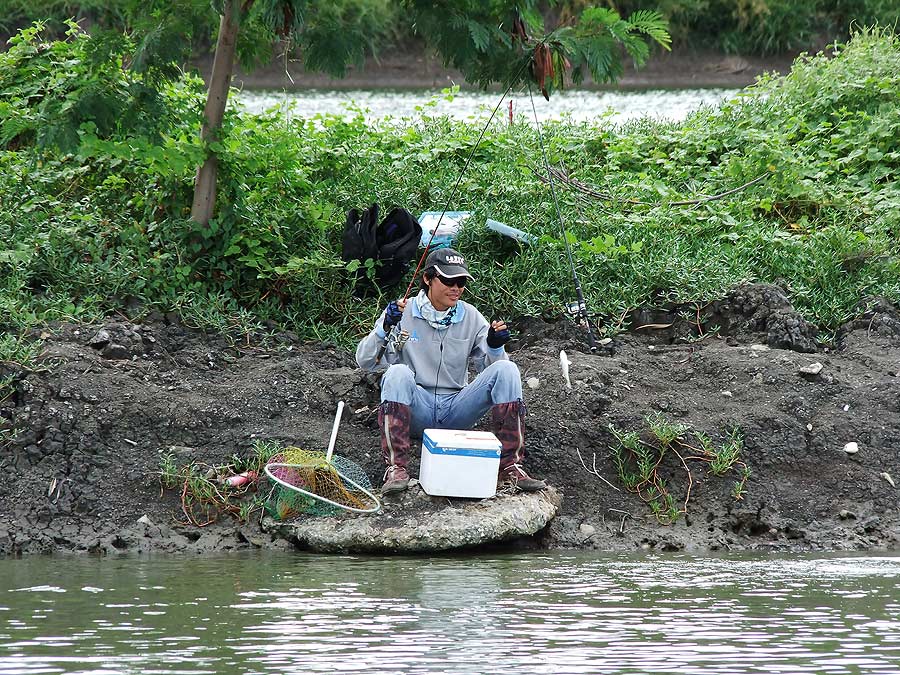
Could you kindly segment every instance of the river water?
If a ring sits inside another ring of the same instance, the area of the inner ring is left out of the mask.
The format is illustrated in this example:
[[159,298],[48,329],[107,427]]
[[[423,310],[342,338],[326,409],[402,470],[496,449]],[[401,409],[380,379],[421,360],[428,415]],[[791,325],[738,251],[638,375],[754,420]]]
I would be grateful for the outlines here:
[[[387,118],[418,118],[424,116],[448,116],[458,119],[487,119],[501,100],[501,94],[465,91],[449,96],[433,91],[336,91],[310,90],[302,92],[244,91],[236,96],[237,105],[249,111],[260,112],[273,109],[284,115],[309,117],[329,113],[347,117],[362,113],[369,121]],[[548,102],[538,94],[533,100],[526,94],[516,93],[504,98],[497,112],[499,119],[509,119],[511,101],[513,120],[533,122],[536,111],[538,120],[567,118],[576,121],[609,120],[613,125],[644,117],[678,121],[703,105],[713,106],[738,94],[739,90],[725,89],[683,89],[679,90],[612,91],[566,91],[555,93]]]
[[498,674],[580,675],[674,673],[681,675],[799,674],[896,675],[900,670],[900,557],[873,556],[693,557],[674,555],[613,556],[583,553],[544,553],[466,557],[352,557],[270,553],[212,558],[37,558],[0,560],[0,674],[61,673],[97,674],[220,673]]

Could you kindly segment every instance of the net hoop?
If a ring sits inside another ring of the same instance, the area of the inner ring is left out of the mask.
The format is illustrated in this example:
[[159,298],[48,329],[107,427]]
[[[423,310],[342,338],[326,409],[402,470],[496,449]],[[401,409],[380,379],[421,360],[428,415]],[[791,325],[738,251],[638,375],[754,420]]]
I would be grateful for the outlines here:
[[314,467],[333,470],[338,476],[371,499],[374,504],[374,508],[362,509],[339,503],[291,484],[273,475],[270,468],[280,468],[307,469],[312,468],[307,464],[273,462],[265,465],[265,472],[269,478],[286,488],[348,511],[359,513],[374,513],[380,510],[381,506],[377,497],[368,490],[343,474],[332,464],[325,463],[320,467]]

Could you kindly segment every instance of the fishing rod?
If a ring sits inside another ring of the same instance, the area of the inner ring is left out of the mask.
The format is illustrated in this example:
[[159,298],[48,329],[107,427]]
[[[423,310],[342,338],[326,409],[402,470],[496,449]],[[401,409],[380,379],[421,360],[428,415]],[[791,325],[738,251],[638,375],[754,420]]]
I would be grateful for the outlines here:
[[[439,218],[433,229],[423,252],[419,260],[401,301],[405,303],[413,287],[421,267],[429,252],[431,245],[444,217],[448,210],[473,157],[504,100],[526,67],[532,60],[524,59],[519,69],[509,81],[510,83],[498,101],[487,122],[482,129],[466,160],[465,164],[449,194]],[[391,335],[399,330],[399,325],[395,325],[386,334],[376,356],[376,364],[380,361],[384,354],[391,339]]]
[[578,305],[576,317],[579,321],[583,319],[587,332],[589,347],[592,352],[597,349],[590,321],[587,305],[576,269],[567,232],[561,212],[544,142],[540,124],[538,118],[530,84],[528,81],[528,91],[537,130],[542,156],[547,173],[548,181],[567,254],[568,263],[575,287]]

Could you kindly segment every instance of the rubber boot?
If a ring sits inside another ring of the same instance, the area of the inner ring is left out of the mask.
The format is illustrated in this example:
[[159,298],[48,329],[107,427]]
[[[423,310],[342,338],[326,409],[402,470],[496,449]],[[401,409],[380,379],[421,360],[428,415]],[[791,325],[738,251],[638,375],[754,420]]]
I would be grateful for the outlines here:
[[546,487],[544,481],[530,477],[525,471],[521,464],[524,460],[525,455],[524,446],[524,423],[525,405],[520,401],[492,405],[491,412],[493,432],[501,442],[501,453],[498,483],[502,485],[510,485],[519,490],[528,492],[541,490]]
[[382,488],[382,494],[400,492],[407,489],[409,482],[409,475],[406,468],[409,459],[411,410],[409,406],[396,402],[386,401],[381,403],[379,410],[378,421],[381,439],[382,456],[387,467]]

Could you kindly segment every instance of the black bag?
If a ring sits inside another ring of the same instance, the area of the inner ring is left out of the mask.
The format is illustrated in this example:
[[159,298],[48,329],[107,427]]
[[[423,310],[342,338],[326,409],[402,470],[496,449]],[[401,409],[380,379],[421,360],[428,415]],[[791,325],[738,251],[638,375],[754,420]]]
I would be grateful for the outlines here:
[[[342,259],[346,262],[357,260],[363,263],[370,258],[377,262],[375,281],[378,287],[385,290],[399,282],[407,272],[419,246],[422,230],[418,222],[405,208],[394,208],[379,224],[378,217],[380,212],[378,204],[374,204],[361,213],[356,209],[349,210],[343,237]],[[357,270],[354,286],[356,294],[362,294],[371,289],[366,280],[364,266]]]
[[376,278],[379,286],[383,289],[394,285],[401,281],[409,269],[411,261],[415,259],[422,233],[422,229],[416,218],[405,209],[399,207],[392,209],[379,225],[376,231],[376,241],[380,266],[377,271]]

